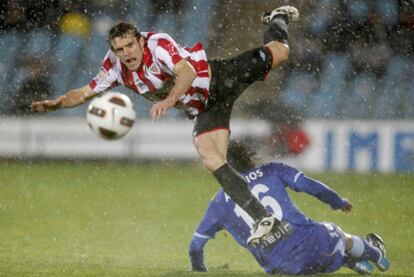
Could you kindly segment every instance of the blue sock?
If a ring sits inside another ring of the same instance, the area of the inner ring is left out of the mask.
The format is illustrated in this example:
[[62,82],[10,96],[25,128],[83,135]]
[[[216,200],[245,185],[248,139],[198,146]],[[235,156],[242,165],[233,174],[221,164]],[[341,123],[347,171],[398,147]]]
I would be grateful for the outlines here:
[[380,250],[379,250],[366,240],[356,236],[352,236],[353,244],[353,245],[352,249],[348,253],[350,256],[359,260],[369,260],[375,263],[377,263],[380,259],[382,254],[381,254]]
[[364,251],[361,257],[363,259],[367,259],[376,263],[380,260],[381,256],[381,254],[380,250],[379,250],[366,240],[364,238],[363,242],[365,247],[364,250]]

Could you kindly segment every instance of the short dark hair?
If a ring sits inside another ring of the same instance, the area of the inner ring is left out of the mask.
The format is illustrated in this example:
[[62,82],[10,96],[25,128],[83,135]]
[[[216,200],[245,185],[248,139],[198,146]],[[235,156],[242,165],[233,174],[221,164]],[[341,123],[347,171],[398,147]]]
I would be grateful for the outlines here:
[[132,34],[139,38],[141,37],[140,30],[139,28],[132,24],[127,22],[119,22],[115,24],[114,24],[109,31],[107,39],[108,43],[111,44],[111,41],[118,37],[122,37],[127,35],[128,34]]
[[227,154],[227,160],[230,165],[236,169],[239,173],[245,172],[252,169],[256,167],[256,163],[259,159],[258,154],[249,146],[247,144],[233,141],[229,143]]

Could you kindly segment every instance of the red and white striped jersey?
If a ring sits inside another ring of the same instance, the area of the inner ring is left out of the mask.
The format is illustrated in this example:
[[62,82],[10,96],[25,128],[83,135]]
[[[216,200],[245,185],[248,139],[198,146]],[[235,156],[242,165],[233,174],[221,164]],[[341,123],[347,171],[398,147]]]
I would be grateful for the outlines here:
[[177,101],[176,108],[182,109],[192,116],[197,115],[204,110],[207,104],[209,93],[209,85],[208,64],[206,54],[202,44],[198,43],[191,48],[184,48],[175,42],[169,35],[162,33],[154,33],[142,32],[141,35],[146,38],[141,65],[137,70],[133,71],[128,69],[116,56],[114,52],[109,50],[104,59],[99,73],[89,84],[95,93],[99,93],[110,89],[120,85],[127,87],[151,101],[158,101],[166,98],[173,84],[174,80],[173,69],[175,64],[185,59],[191,64],[197,75],[190,89]]

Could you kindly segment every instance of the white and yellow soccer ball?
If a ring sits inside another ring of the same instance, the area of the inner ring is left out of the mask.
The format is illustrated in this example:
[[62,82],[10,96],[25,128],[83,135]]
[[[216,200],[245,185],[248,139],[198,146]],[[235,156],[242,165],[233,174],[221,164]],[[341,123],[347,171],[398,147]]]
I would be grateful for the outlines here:
[[90,128],[94,132],[104,139],[112,140],[120,138],[127,134],[133,126],[135,119],[135,113],[133,105],[129,97],[121,93],[115,92],[107,92],[94,98],[88,106],[86,118]]

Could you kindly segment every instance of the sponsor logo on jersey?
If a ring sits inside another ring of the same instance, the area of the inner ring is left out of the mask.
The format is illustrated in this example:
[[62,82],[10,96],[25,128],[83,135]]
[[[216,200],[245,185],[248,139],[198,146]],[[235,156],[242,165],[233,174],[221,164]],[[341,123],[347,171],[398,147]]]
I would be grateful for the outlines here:
[[168,47],[168,53],[172,56],[176,55],[177,54],[178,54],[176,47],[172,44],[169,44]]

